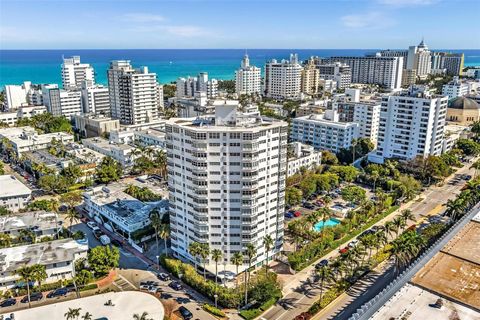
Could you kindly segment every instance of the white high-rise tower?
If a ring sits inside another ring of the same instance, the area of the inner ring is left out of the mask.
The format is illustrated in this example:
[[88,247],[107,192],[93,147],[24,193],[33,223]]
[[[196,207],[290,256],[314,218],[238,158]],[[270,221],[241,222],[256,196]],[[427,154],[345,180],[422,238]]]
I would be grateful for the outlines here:
[[62,84],[64,89],[76,89],[81,88],[83,83],[87,82],[89,86],[93,86],[95,82],[94,75],[94,69],[89,65],[91,64],[81,63],[80,56],[74,56],[70,58],[64,58],[62,66]]
[[249,58],[247,53],[242,60],[240,68],[236,72],[235,76],[236,94],[255,94],[260,93],[261,89],[261,71],[258,67],[250,65]]

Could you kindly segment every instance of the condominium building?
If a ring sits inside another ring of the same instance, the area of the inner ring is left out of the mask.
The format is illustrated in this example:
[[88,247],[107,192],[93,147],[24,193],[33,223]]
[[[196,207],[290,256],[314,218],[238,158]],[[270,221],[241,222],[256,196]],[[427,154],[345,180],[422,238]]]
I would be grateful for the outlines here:
[[434,52],[433,51],[431,56],[432,62],[432,70],[438,69],[445,70],[446,74],[454,76],[460,76],[463,74],[464,64],[464,54],[462,53],[435,52]]
[[458,97],[467,95],[469,93],[469,89],[470,87],[468,83],[460,81],[460,80],[457,76],[455,77],[454,77],[452,81],[447,84],[443,85],[442,90],[442,95],[447,96],[451,99]]
[[368,157],[370,161],[378,163],[383,163],[385,159],[392,158],[403,160],[413,159],[417,156],[441,155],[444,137],[444,130],[446,119],[448,96],[433,95],[426,86],[412,86],[407,90],[388,95],[383,96],[381,106],[377,149],[371,152]]
[[428,48],[423,39],[422,39],[421,43],[417,46],[410,46],[408,50],[407,66],[406,69],[411,70],[415,70],[417,78],[423,79],[431,73],[431,53]]
[[30,211],[28,212],[17,213],[14,215],[10,215],[0,216],[0,232],[4,234],[8,234],[11,236],[17,237],[22,235],[22,230],[30,230],[34,233],[36,238],[40,239],[48,236],[52,237],[62,230],[63,218],[55,212],[43,211]]
[[320,151],[316,151],[313,146],[303,144],[299,142],[294,142],[289,145],[289,153],[287,167],[287,178],[299,172],[302,168],[306,169],[310,169],[321,164],[322,155]]
[[111,157],[119,163],[124,168],[130,167],[134,165],[134,161],[138,156],[134,154],[135,147],[127,144],[119,143],[115,143],[106,139],[99,137],[90,138],[82,139],[82,144],[88,148],[93,150],[105,156]]
[[159,109],[162,110],[164,107],[164,94],[163,85],[159,84],[158,83],[157,90],[158,94],[157,95],[157,104]]
[[299,99],[301,92],[301,81],[302,67],[298,62],[298,56],[295,54],[291,54],[289,60],[283,60],[279,62],[274,59],[268,62],[265,66],[265,95],[268,97],[278,99]]
[[149,72],[147,67],[143,67],[136,69],[131,66],[130,61],[120,60],[118,61],[112,61],[108,70],[108,82],[110,101],[110,109],[112,118],[119,119],[122,124],[137,124],[146,123],[158,119],[158,85],[156,81],[156,74]]
[[351,83],[352,79],[351,69],[349,65],[340,63],[336,62],[338,63],[322,64],[318,65],[320,79],[329,80],[333,80],[336,84],[336,88],[340,89],[344,89],[348,87]]
[[400,88],[401,84],[403,67],[403,57],[365,56],[367,57],[332,57],[326,60],[327,63],[340,62],[349,65],[351,69],[351,82],[355,83],[376,84],[389,89],[395,89]]
[[101,85],[90,85],[86,82],[83,82],[81,87],[82,103],[82,109],[83,113],[88,113],[107,116],[110,116],[110,107],[109,92],[108,87]]
[[64,116],[69,118],[74,115],[80,114],[83,112],[82,107],[82,94],[80,90],[67,90],[59,89],[57,85],[42,85],[43,100],[47,109],[47,111],[55,116]]
[[63,63],[61,67],[62,80],[62,84],[64,89],[70,89],[81,88],[83,82],[87,82],[91,86],[95,84],[94,74],[94,70],[89,64],[81,63],[80,56],[75,56],[63,59]]
[[304,65],[301,74],[301,89],[303,93],[310,95],[316,95],[319,91],[319,81],[320,77],[319,70],[316,65],[313,56]]
[[337,111],[332,110],[327,110],[324,115],[313,115],[295,118],[292,121],[292,126],[290,136],[291,140],[311,145],[318,150],[327,150],[335,153],[340,151],[342,148],[347,149],[351,146],[352,140],[358,138],[358,124],[351,122],[340,122]]
[[261,69],[257,67],[250,64],[248,55],[245,55],[241,62],[241,66],[235,73],[235,86],[237,94],[259,94],[261,91]]
[[31,199],[31,195],[32,191],[26,186],[18,180],[12,175],[0,175],[0,184],[2,187],[0,190],[0,206],[5,208],[13,212],[16,212],[26,207],[28,203]]
[[383,57],[403,57],[403,68],[404,70],[407,69],[408,59],[408,50],[391,50],[387,49],[389,50],[382,50],[378,52],[379,55]]
[[21,268],[27,266],[40,265],[45,266],[47,277],[42,283],[48,283],[63,280],[70,279],[75,275],[74,266],[76,261],[80,259],[87,259],[88,244],[83,242],[70,239],[62,239],[52,241],[20,246],[16,246],[0,249],[0,289],[5,290],[15,288],[20,280],[20,276],[16,272]]
[[[194,241],[208,244],[210,249],[218,249],[222,251],[225,269],[235,274],[236,268],[231,263],[231,257],[236,252],[245,252],[247,244],[253,244],[258,252],[252,260],[252,265],[257,266],[266,260],[266,254],[263,240],[266,235],[272,236],[274,244],[267,256],[272,259],[282,250],[283,236],[283,219],[285,184],[287,164],[287,138],[288,126],[286,122],[262,118],[257,111],[241,114],[237,109],[238,104],[226,104],[215,107],[215,115],[198,118],[175,118],[168,120],[166,125],[170,203],[171,238],[174,255],[193,262],[199,258],[190,254],[188,250],[189,244]],[[208,260],[206,269],[213,273],[215,269],[214,261]],[[245,270],[245,264],[241,264],[240,271]]]
[[19,107],[27,104],[27,96],[29,91],[31,87],[31,82],[27,81],[20,85],[5,85],[5,104],[6,110],[14,110]]
[[178,78],[176,82],[176,94],[177,98],[194,97],[198,92],[207,94],[207,98],[213,98],[217,97],[218,93],[218,81],[215,79],[208,80],[208,73],[202,72],[196,77]]
[[72,117],[72,118],[76,132],[78,132],[81,136],[86,138],[102,136],[116,130],[120,130],[120,123],[118,119],[112,119],[108,117],[101,116],[83,115],[76,115]]
[[353,122],[360,124],[359,125],[359,138],[367,138],[371,141],[376,145],[377,141],[379,127],[380,115],[381,103],[376,101],[361,101],[355,103],[354,109]]

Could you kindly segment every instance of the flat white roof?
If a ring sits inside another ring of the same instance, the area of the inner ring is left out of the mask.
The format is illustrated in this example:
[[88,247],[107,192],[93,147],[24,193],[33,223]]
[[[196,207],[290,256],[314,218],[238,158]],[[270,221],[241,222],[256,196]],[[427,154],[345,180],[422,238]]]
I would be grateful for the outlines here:
[[[135,313],[140,315],[144,312],[148,313],[148,319],[164,319],[164,309],[160,300],[150,294],[138,291],[126,291],[122,292],[112,292],[51,304],[13,312],[15,315],[15,320],[30,320],[34,319],[65,320],[64,314],[71,308],[81,308],[80,312],[81,316],[87,312],[91,313],[93,319],[126,320],[132,320]],[[114,307],[103,305],[109,300],[113,301]],[[4,315],[10,314],[10,311]]]
[[12,197],[16,197],[26,195],[30,195],[31,191],[29,188],[19,181],[13,176],[9,175],[0,175],[0,198]]

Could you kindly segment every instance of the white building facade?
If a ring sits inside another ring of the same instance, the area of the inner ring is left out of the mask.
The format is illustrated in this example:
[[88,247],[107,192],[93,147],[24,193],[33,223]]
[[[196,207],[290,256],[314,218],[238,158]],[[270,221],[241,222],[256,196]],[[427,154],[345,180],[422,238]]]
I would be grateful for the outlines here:
[[62,80],[62,84],[64,89],[70,89],[81,88],[83,82],[87,82],[91,86],[95,84],[94,74],[94,70],[89,64],[81,63],[80,56],[75,56],[63,59],[63,63],[61,67]]
[[299,142],[294,142],[289,145],[291,155],[288,159],[287,168],[287,178],[299,172],[301,168],[310,169],[321,164],[322,155],[320,151],[316,151],[313,146],[303,144]]
[[[191,261],[195,260],[188,251],[188,246],[192,241],[208,244],[211,250],[218,249],[222,251],[226,269],[235,273],[235,267],[231,263],[231,257],[236,252],[245,252],[247,244],[253,244],[257,250],[257,256],[253,258],[252,265],[259,265],[267,259],[262,239],[269,234],[275,242],[268,255],[271,260],[281,250],[283,241],[283,219],[285,184],[287,164],[287,123],[280,121],[264,121],[258,113],[246,115],[236,111],[236,105],[217,106],[215,116],[201,118],[177,119],[169,119],[166,125],[170,202],[171,232],[172,246],[175,256]],[[207,270],[214,272],[214,263],[209,260]],[[245,270],[242,264],[240,271]]]
[[428,91],[428,87],[422,86],[412,86],[407,90],[390,95],[385,95],[382,99],[377,147],[377,149],[371,152],[368,157],[369,161],[379,163],[383,163],[385,159],[392,158],[403,160],[409,160],[419,156],[426,157],[429,155],[440,155],[442,152],[442,148],[444,140],[444,131],[446,123],[446,116],[448,100],[447,96],[434,95]]
[[85,81],[82,85],[81,93],[82,99],[82,109],[83,113],[89,113],[99,115],[110,116],[110,107],[109,92],[108,87],[101,85],[95,85],[91,86]]
[[447,84],[443,85],[442,90],[442,95],[447,96],[448,96],[449,99],[453,99],[457,97],[464,96],[468,94],[469,94],[470,86],[468,83],[460,81],[458,77],[454,77],[452,81]]
[[274,59],[268,62],[265,66],[265,96],[276,99],[299,99],[301,92],[301,85],[302,67],[298,61],[298,56],[295,54],[291,54],[289,60],[283,60],[279,62]]
[[316,114],[302,117],[294,118],[292,121],[292,126],[290,136],[291,140],[313,146],[317,150],[327,150],[336,153],[342,149],[348,149],[351,145],[352,140],[358,138],[358,124],[351,122],[339,122],[338,115],[337,113],[331,110],[327,110],[325,114],[320,115]]
[[250,64],[249,60],[248,55],[245,55],[241,62],[241,66],[235,73],[235,81],[236,93],[240,95],[245,94],[249,95],[252,94],[259,94],[261,91],[261,70],[257,67]]
[[158,119],[158,85],[156,79],[156,74],[149,72],[147,67],[143,67],[135,69],[131,66],[130,61],[121,60],[123,61],[111,61],[108,73],[108,82],[110,101],[110,109],[112,118],[119,119],[122,124],[136,124],[147,123]]
[[375,102],[361,102],[355,103],[354,109],[353,122],[358,123],[359,125],[359,138],[367,138],[371,141],[376,145],[377,141],[379,126],[380,117],[381,103],[373,101]]

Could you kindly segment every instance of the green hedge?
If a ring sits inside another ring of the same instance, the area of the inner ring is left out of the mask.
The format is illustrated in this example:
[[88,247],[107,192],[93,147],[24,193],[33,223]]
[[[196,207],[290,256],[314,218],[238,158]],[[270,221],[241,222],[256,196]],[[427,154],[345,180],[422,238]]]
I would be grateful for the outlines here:
[[79,291],[86,291],[94,289],[97,289],[98,287],[99,286],[95,283],[94,283],[87,285],[79,289]]
[[203,304],[202,308],[206,311],[215,316],[223,318],[226,317],[225,313],[223,312],[219,309],[211,305],[204,303],[206,304]]

